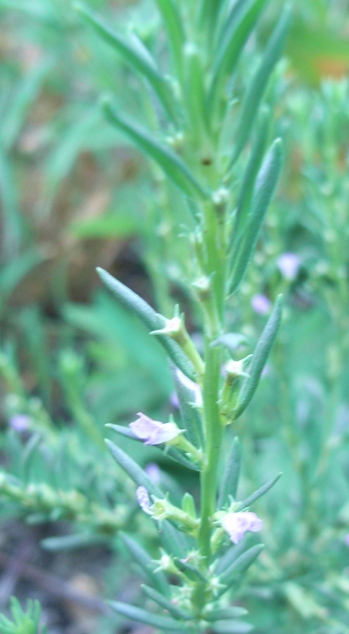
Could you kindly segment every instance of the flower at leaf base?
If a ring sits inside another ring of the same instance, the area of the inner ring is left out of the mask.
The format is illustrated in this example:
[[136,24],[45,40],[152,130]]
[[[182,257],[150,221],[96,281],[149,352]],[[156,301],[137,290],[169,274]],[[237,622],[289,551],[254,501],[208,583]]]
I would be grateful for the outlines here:
[[223,529],[228,533],[231,540],[236,545],[244,536],[245,532],[251,531],[252,532],[258,532],[262,527],[262,520],[253,512],[246,511],[244,512],[228,512],[221,521]]
[[175,423],[170,422],[168,423],[163,423],[156,421],[141,413],[138,413],[139,418],[135,422],[130,423],[129,427],[136,437],[144,441],[144,445],[154,445],[166,443],[171,441],[182,433]]
[[142,510],[146,513],[152,516],[152,512],[150,508],[151,507],[151,503],[147,489],[143,486],[139,486],[136,491],[136,495],[138,503]]

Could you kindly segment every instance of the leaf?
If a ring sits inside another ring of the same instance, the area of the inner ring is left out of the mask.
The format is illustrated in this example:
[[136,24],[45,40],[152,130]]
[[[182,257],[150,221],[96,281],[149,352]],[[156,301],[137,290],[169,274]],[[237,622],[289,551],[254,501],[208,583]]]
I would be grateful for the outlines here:
[[238,606],[232,606],[230,607],[210,610],[209,612],[205,613],[205,620],[210,621],[215,621],[220,620],[231,619],[245,615],[249,612],[245,608]]
[[143,486],[147,489],[148,493],[155,495],[156,497],[163,498],[163,494],[159,488],[154,483],[135,461],[130,457],[120,448],[109,440],[107,438],[105,441],[112,455],[116,461],[121,467],[138,486]]
[[233,441],[231,452],[226,465],[220,490],[218,502],[218,510],[221,510],[225,505],[229,503],[229,495],[236,499],[236,496],[239,478],[241,461],[241,451],[239,439],[236,436]]
[[231,164],[235,163],[246,143],[249,137],[270,76],[282,52],[290,20],[290,13],[287,8],[282,14],[278,23],[266,47],[262,60],[249,85],[242,104],[236,130],[236,141]]
[[142,569],[146,575],[149,581],[153,585],[163,594],[169,596],[170,590],[165,574],[160,570],[154,571],[154,563],[148,554],[140,545],[140,544],[125,533],[121,533],[121,537],[128,550],[135,561]]
[[140,75],[148,80],[154,91],[172,119],[176,119],[175,99],[168,81],[160,72],[153,58],[142,42],[135,33],[130,33],[127,40],[122,34],[115,31],[101,21],[97,16],[82,5],[78,3],[74,7],[84,19],[98,34],[103,40],[114,48],[119,53],[126,63],[135,69]]
[[142,588],[146,595],[159,605],[170,613],[174,618],[178,619],[187,620],[193,617],[189,614],[191,613],[181,610],[174,605],[171,601],[155,590],[145,585],[142,585]]
[[169,630],[174,633],[179,630],[183,631],[183,628],[179,622],[169,617],[154,614],[146,610],[123,603],[110,601],[108,603],[113,610],[132,620],[136,621],[165,630]]
[[254,27],[265,5],[268,0],[240,0],[240,2],[235,3],[228,17],[224,22],[223,30],[218,34],[218,42],[213,71],[208,103],[210,109],[215,110],[215,107],[221,97],[222,87],[226,78],[234,72],[239,58],[244,46]]
[[166,520],[161,522],[160,537],[165,550],[167,552],[179,559],[184,559],[194,547],[194,540],[187,535],[177,530],[169,521]]
[[239,395],[239,399],[235,413],[235,418],[241,415],[251,400],[258,385],[259,380],[264,367],[277,334],[281,319],[282,313],[282,295],[278,295],[275,305],[254,351],[248,371],[249,375],[242,384]]
[[254,630],[254,626],[248,623],[243,621],[234,620],[227,623],[224,621],[219,621],[214,623],[214,632],[218,634],[247,634]]
[[253,252],[265,217],[266,212],[270,203],[280,175],[282,163],[282,146],[281,139],[276,139],[273,143],[259,171],[251,205],[251,212],[247,220],[247,226],[241,240],[237,245],[232,257],[232,279],[230,289],[231,294],[236,291],[245,273],[248,264]]
[[104,544],[106,540],[101,536],[85,533],[80,534],[66,535],[58,537],[54,537],[46,538],[40,541],[40,546],[49,551],[63,551],[89,547],[96,544]]
[[264,548],[264,544],[257,544],[246,551],[235,560],[224,572],[220,577],[220,583],[224,584],[229,585],[234,582],[236,576],[240,575],[246,571],[259,555]]
[[204,441],[201,416],[196,406],[196,392],[188,386],[185,381],[181,380],[180,375],[177,369],[172,367],[172,374],[178,398],[182,423],[187,433],[189,441],[196,447],[201,448],[204,446]]
[[125,117],[112,106],[109,99],[107,98],[102,101],[102,107],[108,120],[114,125],[124,132],[135,144],[139,149],[156,162],[163,170],[168,178],[174,182],[182,191],[186,196],[207,200],[208,194],[197,180],[191,171],[177,154],[172,149],[160,142],[147,130],[134,121]]
[[[149,329],[149,331],[160,330],[166,325],[166,318],[154,311],[146,302],[130,289],[117,280],[107,272],[101,268],[97,268],[97,272],[103,282],[107,287],[117,298],[120,303],[137,315],[146,325]],[[167,353],[178,368],[187,376],[193,380],[195,377],[193,366],[176,342],[166,336],[162,335],[157,338],[165,349]]]
[[256,135],[253,141],[249,159],[243,177],[237,199],[236,212],[229,248],[231,249],[233,245],[240,241],[241,235],[241,229],[244,225],[244,220],[249,209],[257,175],[261,165],[265,151],[270,129],[270,109],[264,106],[260,119]]
[[[172,459],[181,464],[187,468],[191,470],[197,471],[201,471],[201,469],[195,462],[191,462],[189,459],[184,456],[182,452],[175,447],[169,446],[165,451],[166,454]],[[163,447],[159,447],[160,449]]]
[[266,492],[270,490],[279,479],[283,473],[279,473],[277,476],[261,487],[247,498],[241,502],[240,502],[238,506],[235,510],[236,513],[250,506],[258,499],[263,496]]
[[180,77],[182,74],[182,67],[183,63],[182,54],[185,37],[181,15],[176,4],[173,0],[154,0],[162,17],[167,32],[169,43],[171,48],[174,64]]

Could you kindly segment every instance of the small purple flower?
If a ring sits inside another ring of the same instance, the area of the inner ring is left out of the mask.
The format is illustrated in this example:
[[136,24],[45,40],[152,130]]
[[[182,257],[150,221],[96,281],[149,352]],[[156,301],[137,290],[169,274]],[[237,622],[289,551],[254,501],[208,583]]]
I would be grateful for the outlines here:
[[300,265],[300,261],[299,257],[296,253],[290,252],[286,252],[279,257],[277,261],[277,265],[281,273],[285,279],[289,280],[293,280],[296,276]]
[[236,545],[244,536],[246,531],[258,532],[262,526],[262,520],[253,512],[246,511],[246,512],[227,513],[221,522],[224,530],[228,533],[231,540]]
[[16,414],[9,419],[9,426],[14,430],[19,433],[25,431],[29,428],[30,424],[30,417],[25,414]]
[[257,294],[252,297],[251,301],[251,305],[254,311],[259,314],[264,315],[269,313],[271,308],[271,303],[269,299],[266,295],[262,294]]
[[136,493],[137,500],[139,505],[144,512],[150,515],[152,515],[152,513],[150,509],[151,504],[149,496],[147,489],[143,486],[141,486],[137,488]]
[[145,445],[155,445],[169,442],[178,436],[182,432],[175,423],[170,422],[164,424],[158,421],[156,421],[141,413],[138,413],[139,419],[129,424],[130,428],[137,438],[143,440]]
[[156,463],[150,463],[146,466],[145,471],[152,481],[156,483],[159,483],[161,479],[161,473],[160,469]]

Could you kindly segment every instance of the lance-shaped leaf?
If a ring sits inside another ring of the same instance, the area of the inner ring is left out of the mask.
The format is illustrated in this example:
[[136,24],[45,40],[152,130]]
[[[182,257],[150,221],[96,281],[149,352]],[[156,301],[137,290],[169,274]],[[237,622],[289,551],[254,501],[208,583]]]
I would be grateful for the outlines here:
[[205,620],[210,621],[215,621],[220,620],[231,619],[245,615],[249,612],[245,608],[238,606],[230,606],[232,607],[223,608],[219,609],[211,610],[205,614]]
[[108,602],[111,608],[118,613],[132,620],[164,630],[170,630],[174,634],[179,631],[184,631],[184,627],[181,627],[181,623],[172,618],[155,614],[143,609],[119,602]]
[[236,130],[236,139],[235,146],[231,163],[236,161],[249,138],[251,132],[270,76],[282,52],[289,23],[290,12],[287,9],[282,15],[267,45],[261,62],[251,81],[244,97]]
[[188,535],[178,530],[167,520],[161,522],[161,527],[160,538],[165,551],[178,558],[179,560],[185,558],[195,546],[194,540]]
[[171,368],[179,403],[182,423],[187,433],[188,438],[193,445],[200,448],[204,446],[202,423],[201,417],[197,407],[197,391],[194,390],[195,384],[190,385],[190,381],[184,380],[176,368],[172,366]]
[[75,7],[85,20],[107,44],[111,45],[113,49],[117,51],[127,64],[136,70],[143,77],[147,79],[154,91],[172,119],[176,119],[176,111],[174,107],[175,101],[174,96],[171,90],[171,86],[166,79],[160,72],[153,58],[148,50],[134,32],[129,34],[127,40],[123,35],[112,29],[101,21],[97,16],[82,5],[78,4]]
[[218,504],[218,510],[222,509],[225,505],[229,503],[229,496],[236,500],[236,496],[239,478],[241,461],[241,450],[239,440],[236,436],[233,442],[232,447],[225,469],[219,495]]
[[[137,314],[146,325],[150,331],[161,330],[166,324],[166,318],[154,311],[146,302],[130,289],[117,280],[107,272],[101,268],[97,268],[97,272],[104,283],[117,298],[120,303],[133,312]],[[192,365],[177,343],[167,336],[162,335],[158,339],[176,366],[187,376],[191,379],[194,379],[194,370]]]
[[280,324],[282,313],[282,296],[278,295],[275,305],[254,351],[248,372],[250,374],[245,379],[242,385],[236,410],[233,416],[236,418],[241,415],[251,400],[257,387],[264,367],[275,339]]
[[205,200],[209,195],[204,189],[184,162],[171,148],[160,142],[150,133],[144,128],[134,121],[124,116],[112,106],[109,99],[104,99],[102,103],[103,109],[108,120],[114,125],[124,132],[135,144],[138,148],[157,163],[163,170],[168,178],[174,182],[182,191],[187,196]]
[[178,608],[168,599],[162,594],[158,592],[152,588],[142,584],[142,588],[146,595],[159,605],[170,613],[174,618],[183,620],[187,620],[193,618],[191,614],[185,611]]
[[255,629],[254,626],[246,622],[238,620],[233,620],[229,622],[225,621],[219,621],[215,622],[214,627],[215,634],[247,634]]
[[172,0],[154,0],[162,17],[166,29],[171,50],[176,69],[180,77],[182,76],[182,71],[183,61],[182,56],[185,37],[183,26],[183,22],[176,3]]
[[244,573],[255,560],[263,549],[265,545],[261,544],[253,546],[241,555],[221,574],[220,579],[220,583],[224,584],[228,586],[235,581],[236,576]]
[[256,134],[253,140],[250,156],[244,174],[239,191],[237,200],[235,218],[229,247],[230,251],[240,241],[245,219],[249,210],[257,175],[261,165],[265,152],[270,129],[270,108],[264,107],[261,115],[260,120]]
[[159,498],[163,498],[163,493],[134,460],[130,457],[120,448],[108,439],[106,439],[106,443],[111,452],[112,455],[116,461],[121,467],[138,486],[142,486],[146,488],[149,494],[152,494]]
[[149,582],[157,588],[163,595],[170,596],[170,589],[165,574],[160,570],[154,571],[154,563],[148,554],[140,545],[140,544],[127,535],[122,532],[121,537],[128,550],[135,561],[144,572]]
[[283,473],[279,473],[276,477],[261,487],[247,498],[239,504],[235,511],[238,512],[248,507],[261,497],[274,486],[274,484],[278,481],[282,474]]
[[224,22],[223,27],[218,34],[218,44],[214,62],[211,95],[220,87],[226,76],[231,74],[235,69],[237,62],[245,44],[253,29],[265,5],[268,0],[240,0],[240,2],[235,3]]
[[245,273],[248,264],[253,252],[269,205],[276,187],[281,170],[282,162],[282,146],[281,139],[276,139],[273,143],[266,157],[258,174],[257,180],[251,205],[251,212],[247,220],[247,225],[240,243],[238,243],[232,257],[232,279],[230,289],[231,294],[235,292],[239,285]]

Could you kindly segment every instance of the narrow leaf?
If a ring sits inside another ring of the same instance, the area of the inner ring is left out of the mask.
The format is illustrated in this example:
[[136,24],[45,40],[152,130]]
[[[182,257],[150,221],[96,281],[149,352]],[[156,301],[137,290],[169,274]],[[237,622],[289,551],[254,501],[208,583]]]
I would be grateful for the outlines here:
[[241,415],[251,400],[257,387],[262,372],[277,334],[281,319],[282,311],[282,295],[279,295],[277,299],[274,307],[255,349],[248,372],[250,377],[246,377],[241,387],[238,403],[235,414],[235,418]]
[[108,602],[113,610],[132,620],[158,628],[175,632],[179,630],[183,630],[183,628],[179,622],[169,617],[154,614],[143,609],[119,602]]
[[222,95],[222,88],[226,79],[234,72],[241,53],[265,5],[268,0],[240,0],[240,2],[235,3],[228,17],[223,24],[223,28],[219,33],[217,49],[213,71],[212,81],[209,94],[209,108],[215,109],[215,107]]
[[246,551],[232,563],[220,577],[220,582],[224,584],[230,585],[231,582],[234,582],[236,576],[241,574],[246,571],[259,555],[264,548],[264,544],[259,544],[252,547]]
[[276,477],[261,487],[238,505],[235,512],[238,512],[250,506],[258,499],[271,489],[274,485],[279,479],[283,473],[279,473]]
[[179,559],[184,559],[194,547],[194,542],[192,538],[176,529],[169,521],[166,520],[161,522],[160,535],[161,541],[166,552],[170,553]]
[[261,102],[271,74],[282,52],[290,19],[290,12],[286,9],[282,14],[280,19],[268,43],[261,62],[249,85],[248,89],[244,97],[237,126],[236,141],[231,164],[237,160],[249,137]]
[[233,272],[230,293],[234,293],[238,287],[245,273],[248,264],[253,252],[269,205],[276,187],[281,170],[282,160],[282,146],[281,139],[276,139],[273,143],[266,157],[258,174],[256,185],[251,205],[251,211],[241,243],[238,243],[237,248],[232,257]]
[[214,627],[215,634],[247,634],[254,630],[254,626],[248,623],[243,621],[234,620],[229,623],[225,621],[219,621],[215,622]]
[[158,592],[152,588],[142,584],[142,588],[146,595],[171,614],[177,619],[187,620],[193,618],[190,613],[179,609],[168,599]]
[[125,117],[112,106],[109,99],[103,99],[102,106],[107,118],[110,122],[121,130],[134,142],[136,146],[150,158],[154,160],[163,170],[169,179],[173,181],[182,191],[185,195],[205,200],[208,196],[208,194],[197,180],[191,171],[177,154],[169,147],[160,142],[147,130],[132,120]]
[[154,571],[154,563],[146,551],[134,540],[129,536],[123,533],[122,532],[121,537],[131,555],[137,564],[141,567],[150,583],[153,585],[164,595],[169,596],[170,592],[169,586],[167,582],[165,574],[160,570]]
[[249,160],[246,167],[237,199],[236,212],[229,248],[232,249],[232,246],[240,241],[241,235],[241,229],[244,225],[244,221],[249,210],[257,175],[263,159],[270,130],[270,109],[264,106],[260,119],[256,135],[253,141]]
[[239,606],[231,606],[231,607],[212,610],[205,614],[205,620],[210,621],[215,621],[220,620],[231,619],[242,616],[246,615],[248,612],[246,609]]
[[[175,447],[170,446],[165,449],[165,453],[172,459],[181,464],[187,468],[191,470],[197,471],[201,471],[201,468],[195,462],[191,462],[188,458],[185,457],[182,452]],[[159,448],[162,449],[161,445]]]
[[236,499],[236,496],[239,478],[241,461],[241,451],[239,439],[235,436],[230,455],[227,462],[223,477],[223,480],[220,489],[218,504],[218,510],[221,510],[225,505],[229,503],[229,495]]
[[106,443],[116,461],[121,467],[138,486],[144,486],[149,493],[161,498],[163,497],[163,493],[161,491],[133,459],[128,456],[123,450],[106,438]]
[[113,49],[117,51],[127,64],[134,68],[140,75],[148,80],[154,91],[172,119],[176,119],[176,112],[174,108],[175,101],[169,83],[161,74],[151,54],[138,37],[134,33],[130,33],[127,39],[121,34],[117,32],[104,23],[92,12],[87,9],[82,5],[76,4],[76,9],[84,19],[107,44],[111,45]]
[[177,6],[173,0],[154,0],[162,17],[167,33],[175,66],[180,77],[182,74],[182,55],[185,36],[184,32],[182,19]]
[[[117,298],[120,303],[127,308],[138,315],[148,328],[149,331],[160,330],[166,325],[166,318],[155,312],[146,302],[130,289],[117,280],[103,269],[97,267],[97,272],[103,282],[107,287]],[[193,366],[176,342],[166,336],[162,335],[157,338],[165,349],[167,353],[178,368],[187,376],[193,380],[195,377]]]
[[172,374],[178,398],[182,423],[186,430],[189,441],[196,447],[201,448],[204,446],[204,441],[201,416],[196,405],[196,393],[185,381],[181,379],[181,376],[177,369],[172,367]]

